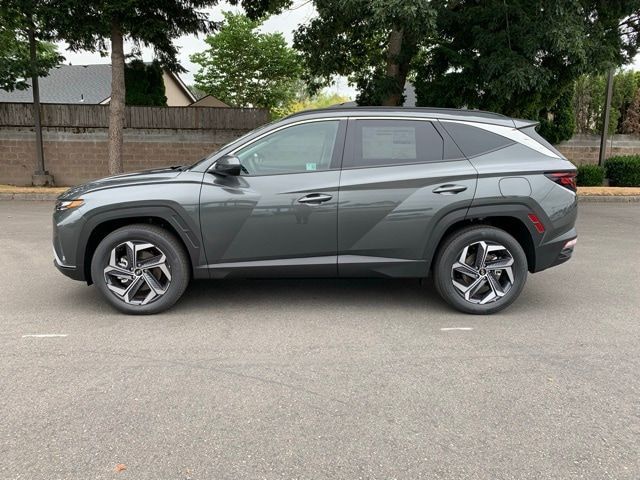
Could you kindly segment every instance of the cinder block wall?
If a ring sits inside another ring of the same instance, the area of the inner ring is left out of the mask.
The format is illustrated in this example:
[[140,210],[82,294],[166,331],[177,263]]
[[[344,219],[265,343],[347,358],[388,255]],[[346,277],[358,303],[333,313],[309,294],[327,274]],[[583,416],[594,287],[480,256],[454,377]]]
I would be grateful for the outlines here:
[[[247,130],[204,130],[124,129],[124,168],[126,172],[175,165],[183,165],[193,163],[216,150],[221,146],[244,134]],[[43,132],[45,167],[53,177],[57,186],[70,186],[108,175],[107,128],[46,128]],[[36,162],[35,143],[35,135],[33,129],[22,127],[1,127],[0,132],[0,183],[22,186],[30,185]]]
[[[578,134],[567,141],[559,144],[555,147],[571,161],[576,165],[589,164],[598,164],[600,141],[600,136],[594,135]],[[640,136],[628,135],[615,135],[607,141],[605,158],[620,155],[625,155],[640,154]]]

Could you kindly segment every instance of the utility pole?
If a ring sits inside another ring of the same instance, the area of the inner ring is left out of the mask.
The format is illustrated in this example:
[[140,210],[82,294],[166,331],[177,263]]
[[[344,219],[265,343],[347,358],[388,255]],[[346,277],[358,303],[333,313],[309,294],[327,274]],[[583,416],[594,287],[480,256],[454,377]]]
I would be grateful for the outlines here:
[[602,129],[599,156],[598,166],[603,166],[605,158],[606,148],[606,144],[608,133],[608,129],[609,123],[613,89],[613,83],[615,68],[611,68],[608,73],[607,85],[606,90],[606,95],[604,117]]
[[30,55],[33,102],[33,114],[36,138],[36,160],[37,160],[35,172],[32,176],[32,185],[39,186],[53,185],[53,177],[45,170],[44,161],[40,105],[40,97],[37,67],[37,54],[33,18],[32,16],[28,31],[28,35]]

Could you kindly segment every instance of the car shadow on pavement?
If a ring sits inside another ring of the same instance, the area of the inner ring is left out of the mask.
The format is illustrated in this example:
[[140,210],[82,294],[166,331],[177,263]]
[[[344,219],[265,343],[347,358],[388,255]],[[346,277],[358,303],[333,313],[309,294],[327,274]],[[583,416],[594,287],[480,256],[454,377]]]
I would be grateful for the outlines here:
[[175,308],[184,311],[206,308],[214,302],[220,308],[236,308],[240,306],[248,308],[262,308],[285,307],[300,310],[307,308],[356,308],[360,307],[373,308],[387,308],[420,309],[431,308],[441,310],[448,308],[436,293],[431,281],[427,279],[422,282],[417,279],[229,279],[230,280],[195,281],[191,283],[184,295]]

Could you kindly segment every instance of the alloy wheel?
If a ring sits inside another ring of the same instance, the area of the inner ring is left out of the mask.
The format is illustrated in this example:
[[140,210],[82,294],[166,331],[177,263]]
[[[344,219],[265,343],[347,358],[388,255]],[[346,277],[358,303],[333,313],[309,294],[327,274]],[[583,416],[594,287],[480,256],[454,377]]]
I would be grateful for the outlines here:
[[167,292],[172,278],[166,255],[155,245],[148,242],[128,241],[118,245],[111,250],[108,264],[104,269],[104,276],[107,288],[125,303],[132,305],[144,305],[157,300]]
[[513,286],[514,282],[514,274],[513,270],[514,258],[507,248],[495,242],[479,241],[466,246],[460,253],[456,262],[451,267],[451,280],[457,292],[467,301],[474,304],[485,304],[497,301],[506,295]]

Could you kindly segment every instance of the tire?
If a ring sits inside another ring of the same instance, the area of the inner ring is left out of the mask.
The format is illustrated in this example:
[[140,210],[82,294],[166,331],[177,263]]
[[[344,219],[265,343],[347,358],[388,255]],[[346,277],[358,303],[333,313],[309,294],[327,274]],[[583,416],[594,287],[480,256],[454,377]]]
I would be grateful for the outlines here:
[[[505,231],[491,226],[482,225],[465,228],[453,233],[445,239],[439,250],[434,267],[434,282],[438,293],[448,304],[462,312],[473,314],[491,314],[504,309],[516,300],[526,283],[528,264],[525,252],[517,240]],[[482,262],[483,252],[486,260]]]
[[144,224],[134,224],[117,229],[105,237],[95,250],[91,263],[91,275],[94,283],[111,305],[122,312],[129,314],[155,314],[166,310],[173,306],[185,291],[190,279],[190,266],[188,257],[181,242],[169,232],[157,226]]

